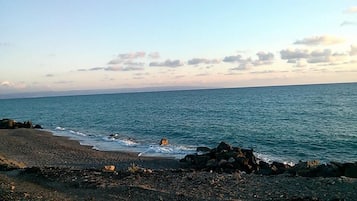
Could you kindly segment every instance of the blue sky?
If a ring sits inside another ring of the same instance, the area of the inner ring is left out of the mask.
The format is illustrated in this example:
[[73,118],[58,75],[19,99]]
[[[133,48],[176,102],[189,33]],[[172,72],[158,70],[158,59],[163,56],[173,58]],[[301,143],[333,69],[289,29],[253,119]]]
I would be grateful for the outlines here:
[[203,87],[235,87],[298,84],[340,82],[357,82],[357,2],[344,0],[340,1],[313,0],[285,1],[280,0],[270,1],[164,1],[106,0],[100,1],[76,0],[72,1],[36,0],[0,0],[0,94],[23,92],[54,91],[100,89],[188,86]]

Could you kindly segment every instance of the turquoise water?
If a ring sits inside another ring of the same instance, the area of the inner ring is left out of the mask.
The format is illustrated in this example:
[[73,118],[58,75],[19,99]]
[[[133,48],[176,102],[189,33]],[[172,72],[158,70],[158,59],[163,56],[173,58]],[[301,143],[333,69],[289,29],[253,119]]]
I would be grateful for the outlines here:
[[[301,160],[342,161],[357,161],[357,83],[352,84],[337,84],[275,87],[200,90],[164,92],[136,93],[58,97],[15,99],[6,99],[0,100],[0,118],[12,118],[20,121],[31,120],[35,123],[40,124],[57,135],[68,136],[79,141],[83,144],[93,145],[95,149],[104,150],[115,150],[139,152],[143,155],[173,156],[179,158],[188,153],[193,153],[197,146],[215,146],[221,141],[225,141],[234,145],[254,149],[260,157],[266,160],[275,160],[295,163]],[[167,147],[159,147],[158,143],[162,137],[168,138],[171,145]]]

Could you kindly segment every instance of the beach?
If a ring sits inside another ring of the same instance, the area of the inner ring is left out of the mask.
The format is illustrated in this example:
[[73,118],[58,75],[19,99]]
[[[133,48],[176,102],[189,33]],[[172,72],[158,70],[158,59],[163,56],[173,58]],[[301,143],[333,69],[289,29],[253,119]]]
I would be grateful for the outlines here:
[[[0,157],[1,161],[0,182],[0,200],[353,200],[357,195],[357,179],[346,177],[304,177],[285,174],[265,176],[256,174],[247,174],[243,172],[229,173],[220,173],[183,168],[178,160],[162,158],[138,157],[137,153],[113,152],[98,151],[89,146],[82,146],[77,142],[64,137],[55,136],[48,132],[34,129],[0,129]],[[115,166],[115,170],[105,170],[103,166]]]

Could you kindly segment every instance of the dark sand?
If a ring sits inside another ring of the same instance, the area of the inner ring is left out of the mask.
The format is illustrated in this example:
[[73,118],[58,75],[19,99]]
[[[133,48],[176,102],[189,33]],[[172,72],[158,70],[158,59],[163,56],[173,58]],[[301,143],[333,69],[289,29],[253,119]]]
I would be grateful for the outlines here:
[[[178,161],[171,159],[145,158],[138,158],[136,153],[107,152],[97,151],[88,146],[81,146],[78,142],[55,136],[50,133],[31,129],[18,129],[14,130],[0,130],[0,166],[13,166],[13,169],[0,168],[0,200],[357,200],[357,179],[343,177],[333,178],[313,178],[297,177],[285,174],[276,176],[267,176],[239,174],[214,173],[181,169]],[[101,170],[104,165],[116,165],[116,172],[105,172]]]

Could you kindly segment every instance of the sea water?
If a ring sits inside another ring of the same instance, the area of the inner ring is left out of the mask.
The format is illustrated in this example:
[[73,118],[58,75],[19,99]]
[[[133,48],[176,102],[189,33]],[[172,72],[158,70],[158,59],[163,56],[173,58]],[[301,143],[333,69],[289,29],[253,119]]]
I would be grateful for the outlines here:
[[[253,149],[260,158],[269,161],[276,161],[296,163],[300,160],[319,160],[323,162],[334,161],[346,162],[357,161],[357,83],[337,84],[248,88],[156,92],[92,95],[14,99],[0,99],[0,118],[11,118],[20,121],[30,120],[57,135],[66,136],[79,141],[81,144],[92,145],[94,149],[105,150],[137,152],[141,155],[182,158],[186,154],[195,153],[196,147],[201,146],[215,147],[219,142],[224,141],[233,145]],[[165,137],[169,140],[170,146],[159,146],[160,139]]]

